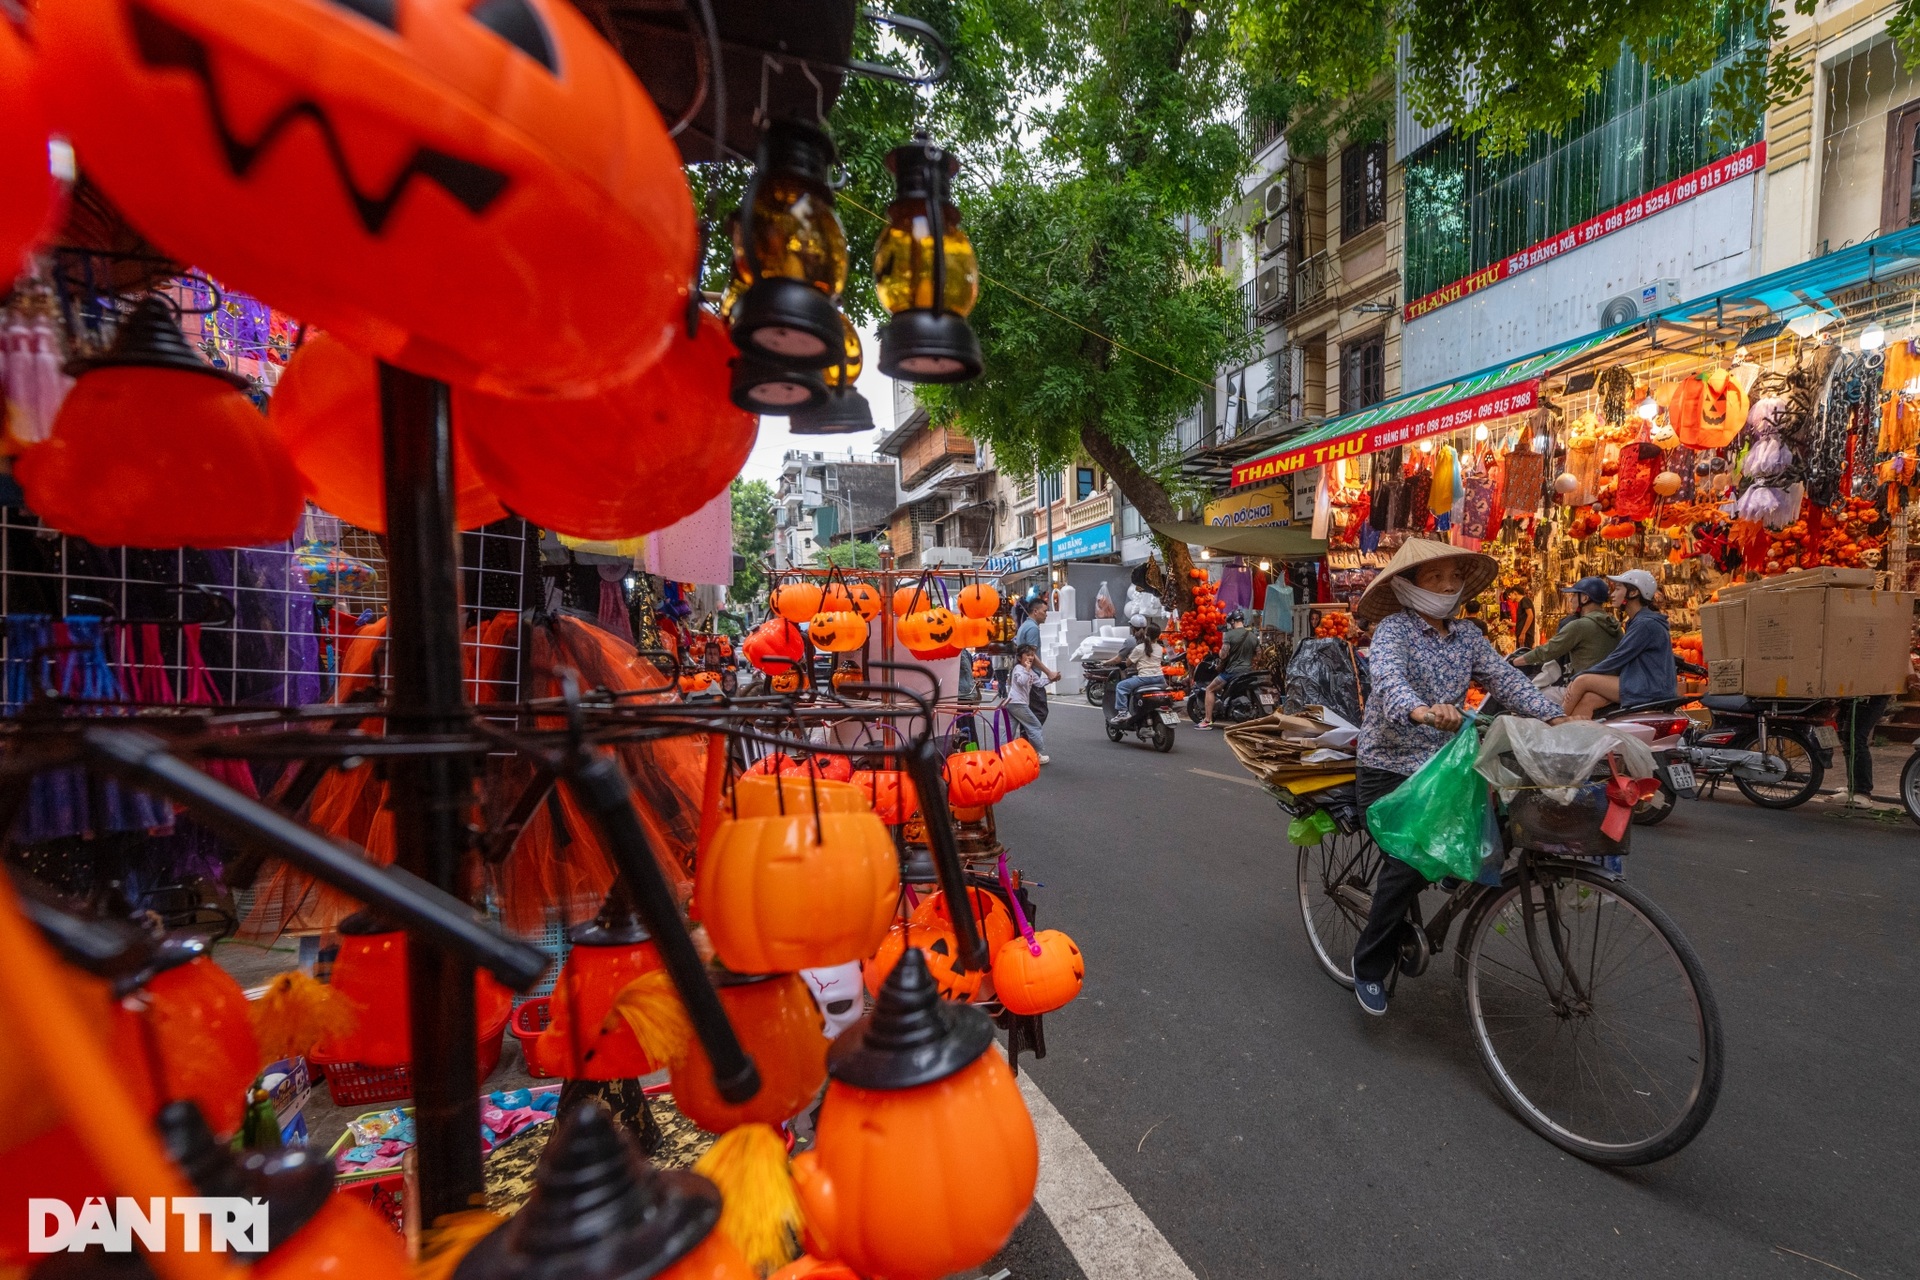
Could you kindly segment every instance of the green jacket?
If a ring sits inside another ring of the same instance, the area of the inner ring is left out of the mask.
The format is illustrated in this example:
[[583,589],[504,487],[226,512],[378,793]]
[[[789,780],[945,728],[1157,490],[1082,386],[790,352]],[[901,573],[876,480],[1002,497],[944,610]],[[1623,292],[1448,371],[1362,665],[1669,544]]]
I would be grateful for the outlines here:
[[1520,660],[1526,665],[1537,665],[1552,659],[1566,659],[1573,674],[1577,675],[1591,667],[1609,654],[1620,642],[1623,632],[1616,618],[1605,611],[1567,618],[1551,640],[1526,652]]

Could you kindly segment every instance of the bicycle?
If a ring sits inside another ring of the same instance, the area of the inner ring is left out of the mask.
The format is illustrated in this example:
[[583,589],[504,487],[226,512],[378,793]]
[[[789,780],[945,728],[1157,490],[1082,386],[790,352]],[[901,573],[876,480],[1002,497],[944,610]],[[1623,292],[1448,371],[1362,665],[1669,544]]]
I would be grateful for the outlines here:
[[[1454,921],[1464,921],[1455,950],[1455,972],[1465,984],[1470,1037],[1497,1090],[1530,1128],[1562,1149],[1598,1165],[1627,1166],[1663,1160],[1688,1144],[1709,1120],[1722,1087],[1724,1048],[1718,1008],[1696,952],[1672,920],[1641,891],[1576,853],[1533,846],[1503,817],[1508,859],[1498,884],[1457,883],[1429,922],[1414,904],[1396,973],[1417,978],[1444,948]],[[1349,773],[1268,789],[1287,812],[1332,828],[1318,844],[1296,846],[1299,907],[1316,961],[1332,980],[1351,989],[1351,955],[1367,917],[1382,851],[1368,834]]]

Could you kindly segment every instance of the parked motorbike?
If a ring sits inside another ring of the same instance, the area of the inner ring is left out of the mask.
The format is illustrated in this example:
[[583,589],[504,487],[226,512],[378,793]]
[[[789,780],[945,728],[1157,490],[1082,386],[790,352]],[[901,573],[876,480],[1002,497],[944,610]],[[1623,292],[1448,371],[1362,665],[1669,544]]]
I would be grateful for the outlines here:
[[1082,662],[1085,696],[1090,706],[1102,706],[1105,698],[1105,688],[1110,681],[1117,677],[1117,670],[1110,660],[1098,659],[1089,659]]
[[1900,799],[1913,822],[1920,823],[1920,742],[1916,742],[1914,753],[1903,767],[1900,780]]
[[1818,793],[1839,741],[1835,723],[1837,708],[1831,700],[1750,699],[1743,695],[1707,695],[1698,700],[1713,713],[1712,725],[1701,727],[1663,705],[1615,710],[1599,717],[1647,741],[1655,756],[1661,789],[1637,808],[1633,820],[1645,826],[1663,820],[1672,810],[1675,795],[1712,795],[1728,780],[1751,802],[1765,808],[1785,809],[1799,806]]
[[[1234,675],[1216,695],[1213,717],[1216,721],[1235,723],[1271,714],[1278,703],[1268,672],[1255,669]],[[1205,718],[1205,691],[1217,674],[1219,666],[1217,656],[1210,655],[1194,669],[1186,701],[1187,716],[1196,724]]]
[[[1174,744],[1177,699],[1174,691],[1163,687],[1136,690],[1131,699],[1130,715],[1123,720],[1115,717],[1118,678],[1108,678],[1103,683],[1102,707],[1108,738],[1118,744],[1131,732],[1159,752],[1169,752]],[[1117,674],[1110,666],[1109,677]]]

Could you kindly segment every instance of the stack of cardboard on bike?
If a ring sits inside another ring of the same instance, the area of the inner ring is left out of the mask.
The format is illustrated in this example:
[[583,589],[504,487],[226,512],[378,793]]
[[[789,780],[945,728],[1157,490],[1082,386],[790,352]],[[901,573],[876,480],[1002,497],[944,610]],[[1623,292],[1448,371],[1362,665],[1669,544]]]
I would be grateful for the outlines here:
[[1914,593],[1876,590],[1877,575],[1872,570],[1827,567],[1774,576],[1721,589],[1715,602],[1700,607],[1701,634],[1709,671],[1708,693],[1768,698],[1854,697],[1899,692],[1905,688],[1914,614]]
[[1241,764],[1263,782],[1302,793],[1352,777],[1355,767],[1353,750],[1359,731],[1338,714],[1320,706],[1308,706],[1298,714],[1276,713],[1229,728],[1225,733],[1227,743]]

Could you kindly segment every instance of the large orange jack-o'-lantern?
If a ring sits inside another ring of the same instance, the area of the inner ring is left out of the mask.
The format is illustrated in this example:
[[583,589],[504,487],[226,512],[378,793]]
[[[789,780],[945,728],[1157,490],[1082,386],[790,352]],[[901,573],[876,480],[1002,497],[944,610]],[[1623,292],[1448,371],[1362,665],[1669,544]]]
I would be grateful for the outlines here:
[[141,231],[165,250],[411,371],[504,394],[584,396],[632,378],[666,351],[682,309],[695,252],[695,215],[676,151],[649,96],[585,18],[562,0],[65,0],[40,7],[41,70],[54,126],[72,137],[84,168]]
[[728,403],[726,364],[734,350],[721,322],[703,311],[697,336],[689,341],[682,328],[667,356],[632,382],[589,400],[513,400],[459,390],[453,396],[453,422],[481,480],[516,514],[561,533],[583,538],[625,538],[657,530],[694,513],[728,486],[752,452],[758,420]]
[[[327,334],[312,334],[295,353],[270,402],[270,417],[304,482],[306,496],[328,512],[375,533],[385,533],[385,496],[379,378],[375,362]],[[456,527],[470,530],[506,516],[506,511],[475,472],[460,439],[454,441]]]

